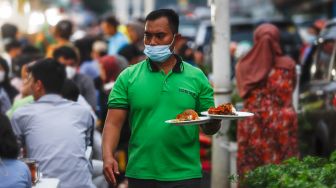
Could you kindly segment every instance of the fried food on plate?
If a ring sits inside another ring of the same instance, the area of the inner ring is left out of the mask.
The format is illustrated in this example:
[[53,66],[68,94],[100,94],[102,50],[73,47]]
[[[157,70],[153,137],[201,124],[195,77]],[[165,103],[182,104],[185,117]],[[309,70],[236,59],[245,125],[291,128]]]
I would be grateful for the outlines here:
[[189,109],[185,110],[185,111],[181,113],[176,116],[176,119],[180,121],[188,121],[195,120],[199,119],[199,117],[197,113],[196,111],[195,113],[195,111],[191,109]]
[[225,103],[227,104],[222,104],[217,107],[212,107],[208,109],[208,113],[210,114],[223,115],[236,115],[237,113],[236,114],[236,109],[234,107],[231,103]]

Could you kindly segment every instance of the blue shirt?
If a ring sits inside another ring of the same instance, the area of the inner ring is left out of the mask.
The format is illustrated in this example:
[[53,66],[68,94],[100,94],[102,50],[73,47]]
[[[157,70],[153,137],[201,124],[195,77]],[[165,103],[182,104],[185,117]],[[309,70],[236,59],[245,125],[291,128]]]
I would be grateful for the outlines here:
[[87,61],[83,62],[81,66],[80,67],[80,73],[87,75],[93,79],[98,78],[100,74],[99,69],[99,65],[97,61],[93,60],[89,61]]
[[92,180],[92,176],[91,172],[92,168],[89,161],[85,156],[86,147],[91,144],[91,136],[93,125],[93,119],[89,111],[78,103],[67,100],[58,95],[53,94],[49,94],[43,96],[35,102],[20,108],[13,114],[12,121],[13,130],[21,142],[25,143],[28,157],[37,160],[40,169],[44,177],[60,179],[60,188],[90,188],[94,187]]
[[26,164],[18,160],[12,159],[0,159],[0,188],[30,188],[32,185],[30,172]]
[[120,50],[121,49],[128,44],[128,38],[127,40],[126,36],[119,32],[116,33],[108,39],[108,54],[111,55],[116,55]]

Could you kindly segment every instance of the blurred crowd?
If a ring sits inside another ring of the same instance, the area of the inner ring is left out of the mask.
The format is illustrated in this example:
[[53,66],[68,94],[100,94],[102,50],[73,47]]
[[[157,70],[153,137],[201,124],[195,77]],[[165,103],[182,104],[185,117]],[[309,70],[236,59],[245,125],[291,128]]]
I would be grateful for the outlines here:
[[[55,60],[65,66],[66,80],[61,90],[62,97],[68,100],[77,102],[84,108],[89,111],[94,120],[94,128],[92,132],[92,140],[89,144],[92,148],[91,156],[93,169],[93,183],[98,187],[109,187],[102,174],[102,168],[101,135],[107,111],[107,99],[116,79],[122,70],[145,59],[143,38],[144,34],[144,20],[140,19],[131,20],[124,25],[120,24],[116,17],[110,14],[105,14],[96,25],[87,28],[81,37],[76,38],[74,33],[79,30],[72,20],[66,19],[59,21],[55,26],[42,31],[32,36],[25,35],[20,32],[17,26],[11,23],[6,23],[1,26],[2,44],[3,48],[0,59],[0,111],[2,115],[6,115],[11,123],[16,135],[20,134],[27,136],[22,127],[29,127],[21,120],[22,107],[27,106],[45,95],[37,96],[32,80],[32,76],[36,80],[37,75],[33,73],[34,66],[39,67],[39,63]],[[22,138],[18,158],[35,157],[40,164],[40,171],[47,177],[55,176],[61,178],[62,186],[68,186],[71,179],[50,171],[45,163],[49,163],[53,160],[46,161],[47,154],[36,156],[32,150],[34,144],[43,140],[25,143]],[[131,133],[127,122],[123,127],[116,157],[119,162],[119,167],[121,174],[118,181],[123,187],[124,173],[126,168],[128,140]],[[203,54],[199,51],[195,51],[187,45],[188,39],[184,38],[177,43],[174,51],[186,61],[191,64],[202,68]],[[201,151],[205,171],[210,171],[209,154],[211,139],[201,134],[201,141],[205,148]],[[48,121],[62,122],[67,120],[74,121],[63,115],[68,112],[60,107]],[[48,111],[50,115],[54,109],[49,109],[42,106],[36,105],[37,113],[47,119],[48,115],[43,115],[43,111]],[[45,80],[51,80],[49,84],[57,86],[57,82],[51,73],[47,73],[47,67]],[[51,97],[54,105],[62,103]],[[90,127],[90,120],[83,124]],[[70,114],[76,114],[76,112],[69,111]],[[65,131],[70,131],[64,126]],[[55,132],[55,137],[60,133]],[[44,69],[40,67],[35,69]],[[0,157],[4,157],[2,153]]]
[[[31,80],[33,76],[36,81],[39,74],[34,75],[32,68],[41,61],[54,60],[64,65],[67,79],[60,92],[63,98],[79,103],[81,107],[89,111],[94,120],[94,128],[92,132],[91,153],[93,172],[93,183],[98,187],[109,187],[102,174],[101,134],[107,110],[106,106],[108,95],[117,77],[122,70],[144,59],[143,50],[144,21],[140,20],[131,21],[122,27],[113,15],[104,15],[96,27],[88,28],[86,35],[78,39],[72,39],[77,26],[70,20],[61,20],[48,32],[41,32],[32,37],[26,38],[21,35],[16,25],[9,23],[3,24],[1,28],[3,51],[0,58],[0,111],[2,115],[6,114],[11,121],[13,127],[18,126],[14,133],[18,136],[18,130],[22,126],[29,127],[19,118],[15,118],[18,110],[42,96],[37,95]],[[51,176],[61,177],[61,181],[63,186],[69,186],[69,181],[62,178],[67,178],[45,167],[46,161],[38,157],[47,158],[47,155],[37,157],[31,149],[33,143],[22,143],[22,147],[27,149],[20,150],[19,157],[23,158],[28,156],[36,158],[40,164],[40,170],[46,177]],[[120,169],[123,174],[125,170],[127,155],[127,146],[129,135],[129,126],[124,126],[117,156],[120,161]],[[58,82],[56,78],[53,78],[53,72],[46,75],[44,87],[56,87]],[[59,123],[66,120],[75,121],[66,117],[66,108],[55,112],[54,116],[58,118],[53,120]],[[41,106],[34,106],[40,110],[47,110],[51,114],[53,109],[48,109]],[[86,127],[90,127],[91,121],[82,123]],[[63,127],[67,133],[71,127]],[[76,114],[76,111],[69,111],[70,114]],[[50,89],[46,88],[46,96]],[[8,123],[8,121],[2,121],[1,124]],[[1,158],[7,155],[1,153]],[[96,33],[88,30],[97,30]],[[40,114],[46,118],[48,115]],[[120,179],[124,179],[121,174]],[[7,150],[2,152],[9,153]],[[46,163],[51,163],[51,160]]]
[[[79,38],[74,37],[77,28],[71,20],[60,20],[55,27],[47,29],[27,38],[19,34],[18,27],[10,23],[6,23],[1,26],[2,45],[3,49],[0,59],[0,114],[6,114],[10,120],[21,107],[34,102],[33,91],[34,87],[30,81],[34,62],[44,58],[52,58],[65,66],[67,82],[63,85],[61,94],[64,98],[77,102],[89,111],[94,119],[94,128],[92,132],[92,154],[94,175],[93,182],[97,187],[109,187],[103,177],[102,172],[101,134],[106,116],[108,95],[116,79],[122,70],[145,59],[143,38],[144,34],[144,20],[138,19],[132,20],[122,26],[113,15],[107,14],[100,19],[99,23],[86,29],[83,36]],[[203,70],[205,74],[209,75],[209,70],[204,61],[203,51],[191,48],[186,37],[175,45],[175,53],[181,56],[183,60]],[[301,49],[300,62],[295,63],[305,64],[311,61],[312,56],[311,52],[314,47],[313,43],[326,21],[318,20],[309,27],[307,36]],[[125,125],[122,131],[116,156],[119,162],[119,169],[123,175],[127,161],[127,150],[130,133],[129,126]],[[238,44],[232,42],[230,51],[232,62],[232,73],[234,73],[235,62],[239,61],[252,47],[251,43],[242,42]],[[201,155],[203,163],[203,169],[207,172],[211,169],[209,152],[212,140],[201,133],[200,139],[201,143]],[[60,110],[54,116],[60,119],[65,118],[64,111]],[[20,156],[25,158],[25,151],[20,150]],[[41,171],[48,171],[41,166]],[[121,174],[119,183],[124,178]]]

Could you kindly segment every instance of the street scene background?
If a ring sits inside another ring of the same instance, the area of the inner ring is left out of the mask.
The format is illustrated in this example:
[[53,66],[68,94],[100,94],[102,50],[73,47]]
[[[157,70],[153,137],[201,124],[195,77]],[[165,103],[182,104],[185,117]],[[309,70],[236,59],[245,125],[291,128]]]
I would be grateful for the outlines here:
[[[154,10],[164,8],[173,9],[178,13],[180,21],[179,30],[182,38],[175,47],[174,52],[181,56],[183,60],[202,70],[214,88],[216,105],[228,102],[232,103],[238,111],[244,109],[244,100],[237,90],[235,66],[254,46],[254,30],[263,23],[271,23],[279,29],[283,53],[291,57],[295,62],[295,87],[291,101],[298,119],[298,156],[280,168],[272,166],[255,172],[247,182],[249,187],[258,187],[258,181],[261,187],[278,183],[273,187],[292,187],[323,185],[336,186],[335,175],[330,175],[335,172],[336,128],[336,5],[335,0],[217,0],[58,0],[0,0],[0,27],[10,23],[18,28],[14,38],[6,38],[2,35],[0,50],[3,58],[11,62],[9,77],[13,86],[18,91],[11,101],[12,108],[15,100],[23,96],[22,66],[41,57],[47,57],[51,46],[58,43],[54,29],[61,20],[70,20],[73,24],[72,32],[67,42],[78,48],[79,57],[75,72],[86,74],[94,84],[95,102],[91,103],[87,98],[87,105],[91,106],[96,117],[96,133],[101,143],[101,136],[107,111],[106,102],[115,80],[122,69],[145,59],[143,41],[144,20],[147,14]],[[200,132],[199,139],[201,147],[200,154],[203,173],[202,187],[238,187],[237,166],[237,132],[238,120],[223,121],[221,130],[211,137]],[[107,15],[113,15],[119,22],[118,31],[126,37],[128,42],[133,46],[109,58],[101,59],[101,52],[107,53],[106,34],[101,24],[101,18]],[[129,128],[122,132],[121,144],[116,155],[123,175],[127,164],[127,148],[130,132]],[[93,73],[88,70],[88,63],[100,59],[102,66]],[[127,187],[127,180],[120,175],[119,187]],[[102,157],[100,146],[96,146],[98,150],[95,157],[100,161]],[[295,178],[291,178],[290,168],[299,170]],[[111,70],[115,63],[121,70]],[[12,113],[10,108],[5,111],[10,118]],[[314,180],[310,178],[318,176],[323,180]],[[325,176],[316,175],[323,171]],[[266,176],[273,173],[273,177]],[[106,182],[100,186],[107,186]]]

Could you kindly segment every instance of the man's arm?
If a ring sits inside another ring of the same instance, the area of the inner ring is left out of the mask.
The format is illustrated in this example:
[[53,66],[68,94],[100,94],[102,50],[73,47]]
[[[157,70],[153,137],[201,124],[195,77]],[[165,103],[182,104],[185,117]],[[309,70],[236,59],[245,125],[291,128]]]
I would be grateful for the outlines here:
[[114,153],[117,147],[119,140],[122,127],[127,116],[127,110],[125,109],[109,109],[107,115],[103,132],[103,138],[102,136],[103,141],[102,145],[103,159],[103,167],[104,173],[106,180],[114,185],[116,185],[116,179],[115,174],[119,175],[118,164],[114,157]]
[[20,115],[18,113],[14,113],[13,117],[10,119],[12,127],[12,129],[16,137],[18,142],[20,145],[20,147],[23,147],[24,145],[24,140],[25,142],[24,135],[22,128],[22,123],[20,124],[19,118],[20,120]]
[[10,120],[12,128],[13,131],[16,137],[18,144],[19,144],[20,152],[19,156],[22,157],[26,157],[27,151],[25,145],[25,140],[23,127],[20,125],[27,125],[28,123],[29,122],[22,123],[23,120],[19,117],[21,117],[21,115],[17,113],[19,112],[15,112]]
[[208,135],[212,135],[216,133],[217,133],[221,126],[221,120],[214,119],[213,118],[210,122],[203,125],[201,125],[201,127],[204,133]]

